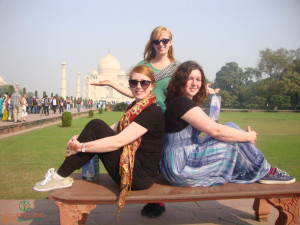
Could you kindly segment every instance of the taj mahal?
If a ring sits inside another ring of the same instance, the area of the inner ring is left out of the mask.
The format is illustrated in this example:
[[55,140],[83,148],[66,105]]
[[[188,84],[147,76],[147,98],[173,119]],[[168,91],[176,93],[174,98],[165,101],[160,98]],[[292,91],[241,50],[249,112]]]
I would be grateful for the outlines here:
[[[108,53],[99,61],[98,66],[98,70],[93,70],[89,75],[85,75],[83,79],[83,88],[82,95],[79,93],[81,92],[80,87],[80,73],[78,72],[76,76],[76,98],[90,99],[94,101],[98,100],[109,101],[107,102],[114,101],[119,102],[132,101],[132,99],[125,96],[121,94],[117,91],[110,87],[104,86],[94,86],[89,83],[97,83],[100,81],[109,80],[118,85],[124,87],[128,87],[128,75],[126,75],[124,71],[120,69],[120,63],[112,54]],[[61,96],[66,100],[66,63],[64,60],[61,65]]]

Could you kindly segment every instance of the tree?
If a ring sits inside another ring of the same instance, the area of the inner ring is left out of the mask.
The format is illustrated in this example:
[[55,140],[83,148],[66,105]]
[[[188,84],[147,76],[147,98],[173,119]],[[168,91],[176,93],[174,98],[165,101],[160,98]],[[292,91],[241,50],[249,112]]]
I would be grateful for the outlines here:
[[[230,98],[230,104],[232,107],[236,107],[240,105],[239,102],[243,102],[244,101],[242,92],[243,93],[246,86],[244,82],[248,79],[241,68],[239,67],[237,63],[233,62],[229,63],[226,63],[226,65],[222,67],[220,71],[216,73],[216,78],[214,83],[214,87],[217,87],[224,91],[226,91],[231,95]],[[222,98],[224,97],[220,94]]]
[[291,56],[293,60],[300,60],[300,47],[295,50],[290,50],[290,56]]
[[297,106],[300,105],[300,59],[296,60],[285,69],[287,70],[283,72],[281,80],[282,80],[284,90],[284,94],[288,96],[290,96],[291,103],[291,107],[292,109],[296,109]]
[[265,50],[261,50],[259,54],[260,54],[260,60],[258,64],[258,71],[267,75],[276,80],[278,80],[280,77],[282,73],[287,66],[287,65],[291,63],[292,61],[291,53],[285,49],[281,48],[276,51],[272,51],[272,50],[268,48]]
[[125,111],[127,108],[128,106],[129,105],[124,102],[120,102],[122,103],[117,103],[114,107],[114,111]]
[[13,85],[9,85],[8,90],[8,95],[10,95],[14,93],[15,91],[15,89]]
[[275,109],[273,110],[282,109],[288,109],[291,105],[290,101],[290,97],[289,96],[279,95],[273,95],[272,97],[271,95],[270,102],[270,106]]
[[250,103],[250,104],[255,105],[259,106],[257,107],[261,109],[267,108],[266,107],[266,98],[259,96],[253,96],[252,98],[251,96]]
[[43,92],[43,96],[41,97],[45,97],[46,96],[46,92],[44,90]]
[[26,94],[26,88],[24,86],[23,91],[23,95]]
[[229,63],[226,63],[226,65],[222,67],[220,71],[216,73],[215,85],[221,89],[221,90],[225,90],[229,92],[230,94],[235,95],[239,95],[241,91],[245,86],[242,80],[244,79],[245,81],[243,70],[239,67],[237,63],[233,62]]
[[39,91],[35,90],[35,96],[38,97],[38,92]]
[[246,86],[250,86],[253,82],[253,78],[256,78],[256,80],[260,80],[262,76],[262,73],[256,69],[250,67],[246,67],[244,70],[244,78],[243,76],[242,80]]

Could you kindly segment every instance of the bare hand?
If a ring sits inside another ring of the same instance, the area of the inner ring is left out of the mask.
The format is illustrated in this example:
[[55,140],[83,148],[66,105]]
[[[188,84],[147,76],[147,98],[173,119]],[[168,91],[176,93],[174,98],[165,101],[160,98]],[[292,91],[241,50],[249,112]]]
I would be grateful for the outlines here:
[[210,88],[211,83],[207,83],[207,93],[210,94],[217,94],[220,90],[220,88],[214,89]]
[[72,155],[76,154],[81,151],[82,144],[77,140],[78,135],[77,135],[73,137],[72,137],[68,143],[67,146],[67,153],[66,157],[68,157]]
[[97,86],[110,86],[111,85],[111,81],[107,80],[103,80],[105,81],[100,81],[97,83],[90,83],[90,85]]
[[251,143],[254,144],[256,143],[258,134],[254,131],[252,131],[250,126],[248,126],[246,130],[249,134],[250,140]]

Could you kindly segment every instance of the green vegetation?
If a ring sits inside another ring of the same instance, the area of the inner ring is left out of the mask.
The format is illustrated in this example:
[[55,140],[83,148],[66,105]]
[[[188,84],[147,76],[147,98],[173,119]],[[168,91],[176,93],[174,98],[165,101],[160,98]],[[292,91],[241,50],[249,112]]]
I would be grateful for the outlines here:
[[[73,136],[80,133],[86,124],[92,119],[87,116],[86,116],[73,120],[72,127],[64,127],[60,124],[53,125],[45,128],[2,140],[0,140],[0,199],[42,199],[47,197],[49,193],[40,193],[33,191],[32,187],[37,182],[44,179],[44,175],[49,168],[53,168],[58,169],[65,157],[66,153],[66,146],[69,139]],[[120,119],[123,114],[120,112],[109,112],[101,114],[97,114],[93,117],[104,120],[108,124],[112,124]],[[101,173],[106,173],[103,167],[100,168]]]
[[[47,198],[49,192],[43,193],[34,192],[32,188],[35,183],[44,179],[44,175],[49,168],[53,168],[57,169],[63,161],[66,154],[66,145],[69,139],[74,135],[79,134],[86,124],[92,119],[86,116],[73,120],[72,127],[66,128],[59,124],[51,126],[0,141],[0,169],[1,173],[0,188],[0,199],[40,199]],[[288,172],[300,182],[300,153],[299,149],[300,143],[300,113],[261,113],[254,112],[250,113],[244,112],[222,112],[220,116],[220,123],[232,121],[239,125],[242,129],[246,129],[247,125],[251,124],[251,128],[259,133],[257,145],[265,155],[269,162]],[[110,125],[119,120],[123,113],[112,111],[101,114],[95,113],[94,118],[100,118]],[[105,173],[104,167],[100,166],[100,172]]]
[[93,110],[89,110],[88,113],[88,114],[91,119],[94,115],[94,111]]
[[300,109],[300,48],[293,50],[288,50],[281,48],[275,51],[268,48],[259,52],[260,58],[255,68],[248,67],[246,68],[240,68],[237,62],[229,62],[222,66],[221,70],[216,73],[216,78],[212,86],[214,88],[219,88],[222,90],[218,93],[222,98],[222,107],[230,108],[269,109],[291,109],[293,110]]
[[71,127],[72,123],[72,119],[73,115],[72,116],[71,112],[66,111],[64,112],[63,113],[61,118],[62,122],[62,126],[65,127]]

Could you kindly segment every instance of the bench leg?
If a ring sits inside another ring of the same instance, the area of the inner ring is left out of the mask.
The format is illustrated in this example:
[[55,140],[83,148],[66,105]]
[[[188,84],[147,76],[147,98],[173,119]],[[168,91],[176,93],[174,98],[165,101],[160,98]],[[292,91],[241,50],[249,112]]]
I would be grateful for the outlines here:
[[283,225],[281,224],[288,225],[298,225],[299,223],[299,197],[293,197],[295,198],[291,198],[277,199],[278,198],[271,199],[267,199],[267,201],[279,211],[279,216],[277,220],[276,221],[275,225]]
[[255,212],[256,220],[262,222],[267,222],[270,212],[270,205],[267,201],[266,199],[261,199],[257,198],[254,200],[253,209]]
[[97,205],[86,205],[66,204],[61,202],[55,201],[56,205],[59,207],[60,215],[60,224],[63,225],[72,225],[85,224],[89,214],[90,214],[90,211],[97,207],[95,206]]

